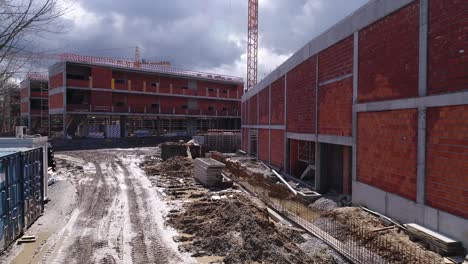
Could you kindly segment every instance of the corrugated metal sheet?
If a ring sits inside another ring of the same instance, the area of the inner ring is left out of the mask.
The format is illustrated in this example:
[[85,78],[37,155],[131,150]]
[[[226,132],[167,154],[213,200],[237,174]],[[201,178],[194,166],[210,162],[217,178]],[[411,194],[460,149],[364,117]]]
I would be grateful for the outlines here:
[[42,169],[42,148],[35,149],[25,148],[4,148],[0,150],[0,250],[3,250],[23,233],[24,228],[28,226],[39,217],[43,210],[43,184],[44,173]]

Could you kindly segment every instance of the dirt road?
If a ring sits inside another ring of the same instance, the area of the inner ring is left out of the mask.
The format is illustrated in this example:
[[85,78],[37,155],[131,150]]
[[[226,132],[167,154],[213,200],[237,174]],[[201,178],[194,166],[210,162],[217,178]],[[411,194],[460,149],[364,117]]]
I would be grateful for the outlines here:
[[73,209],[68,213],[64,225],[53,234],[38,248],[34,252],[32,257],[21,257],[21,249],[13,262],[22,263],[69,263],[189,263],[193,261],[190,257],[179,252],[176,243],[171,239],[176,232],[164,225],[163,216],[166,206],[147,178],[138,166],[141,156],[150,153],[155,149],[145,148],[143,149],[130,149],[64,152],[57,155],[64,179],[72,182],[76,188],[76,202]]

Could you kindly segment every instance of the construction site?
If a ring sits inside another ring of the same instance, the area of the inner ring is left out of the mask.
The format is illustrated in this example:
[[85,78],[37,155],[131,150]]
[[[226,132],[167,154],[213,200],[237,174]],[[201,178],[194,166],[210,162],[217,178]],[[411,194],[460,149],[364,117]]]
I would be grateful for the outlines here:
[[138,46],[134,50],[134,58],[128,59],[67,53],[40,55],[54,61],[47,67],[47,74],[29,72],[19,84],[21,121],[13,137],[0,137],[0,263],[213,263],[339,263],[468,264],[468,36],[468,2],[458,0],[371,0],[309,41],[263,78],[258,78],[259,44],[259,14],[262,10],[258,0],[248,0],[247,33],[247,79],[223,74],[174,68],[169,61],[149,61],[141,59]]

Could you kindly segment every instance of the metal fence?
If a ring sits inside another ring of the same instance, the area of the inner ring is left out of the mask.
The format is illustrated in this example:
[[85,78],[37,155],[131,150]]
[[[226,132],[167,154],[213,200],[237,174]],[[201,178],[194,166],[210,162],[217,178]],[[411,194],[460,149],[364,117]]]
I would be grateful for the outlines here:
[[397,240],[393,237],[385,235],[385,232],[373,232],[363,225],[361,221],[353,219],[346,219],[346,221],[341,221],[328,217],[321,212],[310,208],[302,201],[288,192],[285,187],[268,180],[261,176],[256,175],[248,177],[239,177],[232,175],[233,179],[247,190],[256,196],[272,208],[284,215],[289,219],[321,239],[344,256],[353,263],[426,263],[430,264],[434,263],[443,263],[440,256],[408,241]]

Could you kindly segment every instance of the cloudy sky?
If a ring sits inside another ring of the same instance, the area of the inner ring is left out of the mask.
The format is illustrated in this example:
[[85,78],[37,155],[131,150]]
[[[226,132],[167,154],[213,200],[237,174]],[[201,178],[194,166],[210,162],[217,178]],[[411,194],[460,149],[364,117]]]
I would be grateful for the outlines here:
[[[67,52],[88,55],[122,57],[133,58],[134,47],[139,46],[142,58],[153,61],[166,60],[170,61],[174,67],[193,70],[215,72],[244,77],[246,73],[247,11],[247,0],[74,0],[71,6],[59,24],[64,28],[61,33],[47,36],[39,42],[43,49],[54,53]],[[259,10],[259,80],[278,66],[307,42],[367,2],[367,0],[259,0],[260,5]]]

